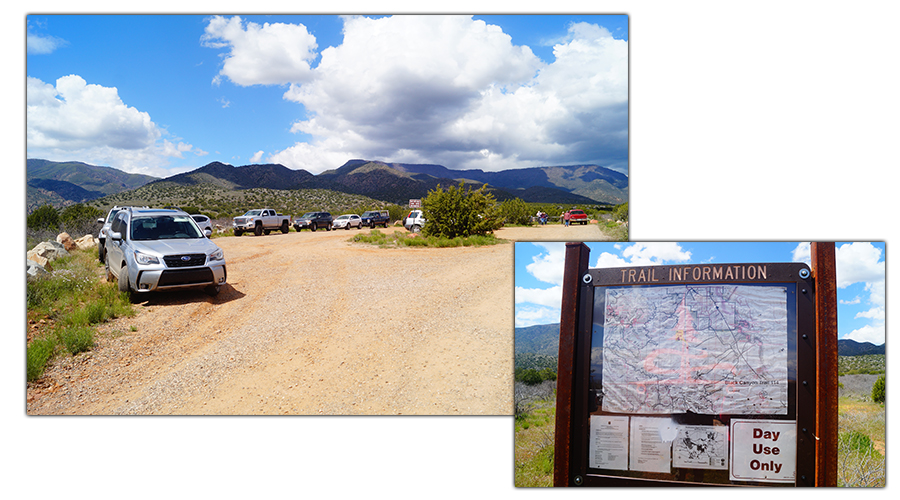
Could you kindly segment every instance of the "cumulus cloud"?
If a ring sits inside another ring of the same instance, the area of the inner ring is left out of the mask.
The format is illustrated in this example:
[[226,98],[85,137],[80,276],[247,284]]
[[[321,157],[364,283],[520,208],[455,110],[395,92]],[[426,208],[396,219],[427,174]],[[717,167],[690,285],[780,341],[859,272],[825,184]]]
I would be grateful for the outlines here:
[[543,248],[546,252],[535,256],[531,264],[526,265],[526,271],[537,279],[543,282],[558,285],[562,285],[564,272],[565,260],[565,243],[539,243],[535,242],[534,244]]
[[259,25],[252,22],[244,23],[240,17],[225,18],[221,16],[214,16],[210,20],[201,39],[201,45],[212,48],[227,48],[231,51],[224,56],[222,68],[217,76],[216,83],[224,76],[239,86],[285,84],[306,81],[312,77],[310,62],[317,58],[315,37],[308,32],[305,26],[281,23]]
[[[396,16],[384,18],[344,17],[343,44],[322,50],[319,64],[310,70],[315,44],[302,25],[274,30],[271,25],[243,24],[240,18],[212,17],[203,42],[207,46],[230,49],[220,74],[239,85],[291,83],[283,98],[304,105],[306,114],[292,125],[292,130],[313,138],[272,155],[271,160],[317,173],[340,164],[350,157],[392,161],[440,163],[452,168],[479,168],[490,170],[568,163],[594,163],[627,169],[627,41],[616,40],[601,26],[579,23],[570,27],[568,36],[554,47],[555,62],[544,63],[526,46],[517,46],[501,28],[466,16]],[[317,162],[338,156],[340,162],[323,165]],[[273,65],[286,69],[275,76]]]
[[515,303],[528,303],[552,307],[558,309],[561,303],[562,286],[555,286],[550,288],[545,289],[517,287],[515,289]]
[[140,111],[123,103],[116,88],[90,84],[78,75],[68,75],[56,80],[55,85],[46,83],[36,78],[27,77],[26,108],[27,115],[26,132],[28,157],[62,161],[76,159],[101,165],[112,165],[125,171],[155,175],[171,175],[162,168],[170,157],[182,158],[184,153],[193,150],[191,144],[170,141],[164,138],[165,132],[152,121],[148,113]]
[[558,323],[560,320],[560,309],[556,308],[538,307],[517,307],[515,319],[515,328],[521,328],[536,325]]
[[691,252],[683,249],[678,243],[670,242],[652,242],[648,243],[635,243],[620,249],[621,257],[604,251],[599,257],[595,267],[600,268],[659,265],[675,262],[688,262],[691,258]]

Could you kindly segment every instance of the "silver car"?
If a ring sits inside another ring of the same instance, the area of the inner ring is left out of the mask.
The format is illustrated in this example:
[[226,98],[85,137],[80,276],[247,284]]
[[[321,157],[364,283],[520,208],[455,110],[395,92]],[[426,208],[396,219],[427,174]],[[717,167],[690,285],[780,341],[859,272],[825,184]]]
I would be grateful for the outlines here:
[[117,213],[107,233],[108,239],[105,251],[105,261],[108,280],[117,280],[119,290],[126,292],[149,292],[153,291],[192,288],[203,288],[210,296],[218,294],[227,277],[224,251],[206,237],[189,214],[179,210],[157,209],[133,209],[125,208]]
[[360,230],[362,224],[360,216],[356,214],[344,214],[346,215],[341,215],[333,220],[332,225],[333,229],[341,229],[341,228],[349,230],[351,227],[355,227]]

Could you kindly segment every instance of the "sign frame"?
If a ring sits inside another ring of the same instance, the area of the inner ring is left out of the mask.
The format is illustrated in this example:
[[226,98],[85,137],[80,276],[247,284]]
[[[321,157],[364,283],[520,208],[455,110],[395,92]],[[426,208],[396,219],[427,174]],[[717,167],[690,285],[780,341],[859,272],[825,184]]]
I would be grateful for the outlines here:
[[[757,283],[764,285],[790,284],[794,291],[795,301],[791,347],[795,349],[795,357],[790,356],[787,363],[794,364],[792,376],[796,377],[787,381],[796,425],[796,467],[795,486],[815,486],[820,479],[816,474],[819,461],[817,454],[817,362],[816,283],[809,266],[801,263],[767,263],[646,266],[619,268],[588,269],[587,263],[590,250],[582,243],[568,243],[563,288],[563,300],[560,327],[560,348],[557,387],[557,411],[554,486],[685,486],[724,485],[688,480],[671,480],[654,477],[626,477],[612,473],[601,473],[589,467],[590,441],[590,356],[595,289],[611,286],[622,287],[643,287],[660,285],[721,284],[739,285]],[[772,483],[734,481],[725,485],[743,486],[768,485]]]

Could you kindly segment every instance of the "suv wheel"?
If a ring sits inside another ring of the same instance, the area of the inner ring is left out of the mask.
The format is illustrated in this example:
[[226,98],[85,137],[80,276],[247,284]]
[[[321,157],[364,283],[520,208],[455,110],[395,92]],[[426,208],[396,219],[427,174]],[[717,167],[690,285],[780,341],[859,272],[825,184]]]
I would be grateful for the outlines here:
[[218,295],[221,290],[221,285],[210,285],[204,288],[204,292],[209,295],[214,297]]
[[121,292],[131,292],[129,281],[127,265],[123,265],[120,270],[118,280],[118,290]]
[[261,236],[263,232],[263,228],[261,224],[259,224],[255,226],[254,233],[257,236]]
[[281,226],[281,232],[284,234],[288,234],[289,230],[289,226],[287,222],[288,221],[283,221],[282,225]]

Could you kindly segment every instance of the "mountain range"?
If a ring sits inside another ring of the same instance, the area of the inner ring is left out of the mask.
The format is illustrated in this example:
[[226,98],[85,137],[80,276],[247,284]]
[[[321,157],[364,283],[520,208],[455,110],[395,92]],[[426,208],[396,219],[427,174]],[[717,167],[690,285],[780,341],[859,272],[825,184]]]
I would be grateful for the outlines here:
[[[554,324],[540,325],[519,328],[515,328],[515,343],[514,352],[517,354],[530,353],[548,355],[558,355],[559,337],[559,323]],[[867,342],[860,343],[849,339],[838,339],[838,356],[853,356],[873,354],[885,354],[885,344],[877,345]]]
[[445,187],[463,182],[476,188],[488,183],[488,190],[500,201],[511,198],[520,198],[527,202],[570,204],[619,204],[628,201],[628,176],[598,165],[549,166],[491,172],[479,170],[453,170],[440,165],[390,163],[357,159],[349,161],[339,168],[314,175],[304,170],[293,170],[278,164],[256,164],[237,167],[219,162],[213,162],[195,170],[162,179],[144,175],[126,173],[110,167],[98,167],[79,162],[57,162],[28,158],[26,199],[29,211],[45,203],[59,207],[129,190],[148,184],[196,185],[209,184],[232,190],[259,188],[280,189],[324,189],[362,195],[393,203],[406,204],[409,199],[421,198],[439,185]]

